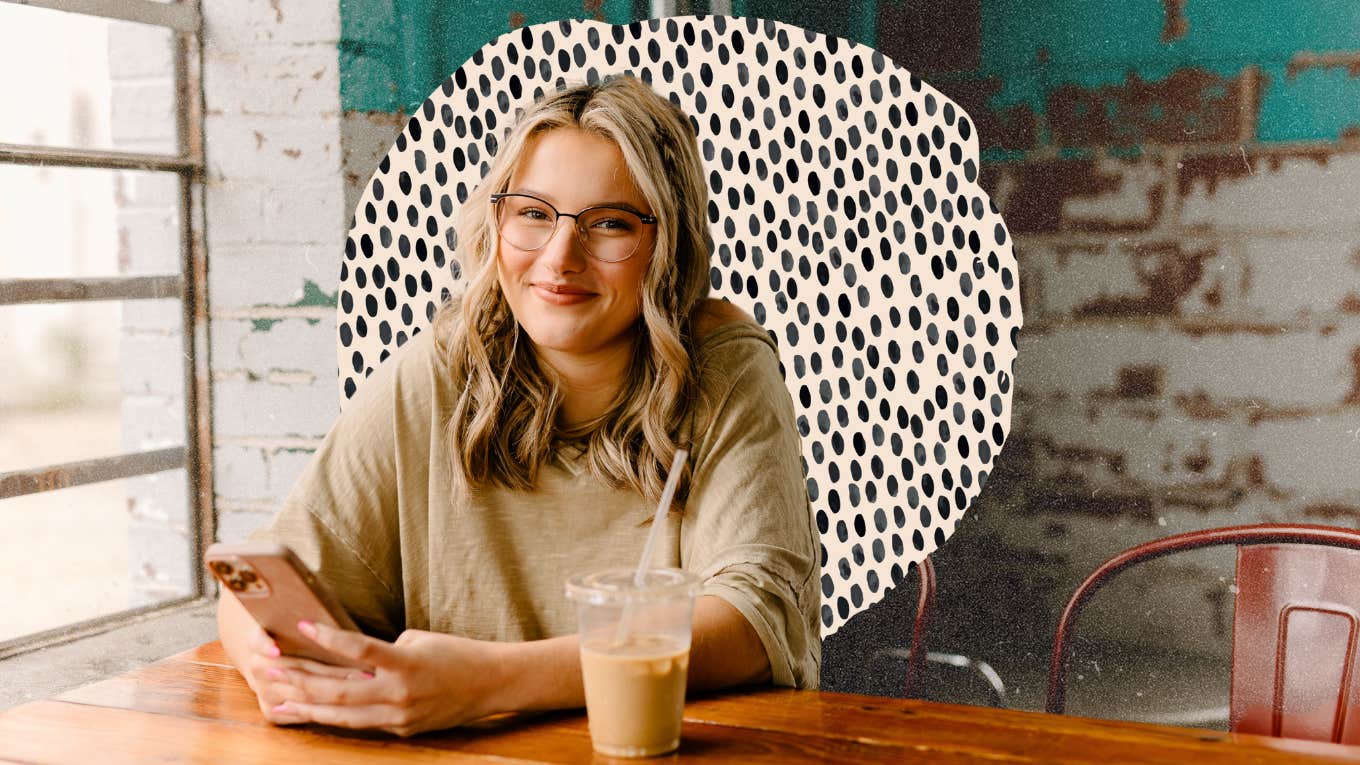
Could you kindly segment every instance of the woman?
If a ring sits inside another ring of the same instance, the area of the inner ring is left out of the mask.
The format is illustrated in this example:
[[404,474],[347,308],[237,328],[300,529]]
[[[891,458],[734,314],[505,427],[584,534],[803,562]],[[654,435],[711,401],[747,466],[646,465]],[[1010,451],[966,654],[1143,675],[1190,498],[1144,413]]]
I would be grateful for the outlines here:
[[272,523],[256,535],[290,545],[336,595],[366,635],[304,625],[319,644],[377,669],[366,674],[284,656],[229,593],[219,603],[222,642],[273,723],[312,722],[409,734],[503,712],[584,705],[574,615],[562,589],[572,573],[636,564],[675,449],[684,446],[691,456],[654,563],[689,569],[703,581],[695,612],[689,683],[698,690],[759,681],[814,688],[818,680],[817,541],[812,531],[792,408],[771,339],[741,311],[706,297],[708,274],[707,190],[693,135],[681,111],[630,76],[551,94],[526,112],[461,214],[458,242],[468,281],[464,294],[443,307],[431,330],[413,338],[369,379],[339,418]]

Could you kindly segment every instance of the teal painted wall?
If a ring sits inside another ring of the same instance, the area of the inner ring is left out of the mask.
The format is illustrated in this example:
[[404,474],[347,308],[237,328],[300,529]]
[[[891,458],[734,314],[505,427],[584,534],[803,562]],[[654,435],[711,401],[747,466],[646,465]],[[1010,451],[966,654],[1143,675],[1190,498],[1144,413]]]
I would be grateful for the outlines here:
[[[903,62],[912,58],[903,41],[915,34],[955,34],[959,7],[969,4],[981,21],[970,43],[977,46],[976,69],[932,72],[928,61],[912,65],[953,96],[957,89],[964,107],[993,109],[1003,123],[1019,115],[1035,121],[1034,134],[1004,138],[995,130],[989,156],[1000,159],[1046,143],[1069,148],[1082,146],[1080,121],[1064,132],[1054,104],[1075,94],[1087,108],[1108,110],[1114,131],[1088,143],[1134,146],[1166,137],[1148,136],[1148,124],[1174,112],[1190,132],[1201,120],[1215,120],[1216,99],[1230,99],[1245,67],[1260,67],[1254,136],[1261,141],[1335,141],[1347,131],[1360,131],[1360,69],[1353,64],[1289,67],[1302,54],[1360,53],[1360,3],[1355,0],[1188,0],[1172,34],[1165,4],[1148,0],[891,0],[833,3],[817,0],[733,0],[734,14],[773,18],[876,46]],[[646,0],[342,0],[341,101],[345,110],[409,112],[480,46],[520,24],[533,24],[557,19],[598,17],[615,24],[646,18]],[[1167,78],[1190,67],[1209,77],[1200,89],[1182,93]],[[1149,91],[1143,95],[1166,104],[1119,105],[1132,75]],[[983,82],[992,83],[978,105],[967,102],[968,88]],[[906,29],[879,28],[885,10],[895,10]],[[690,4],[699,13],[710,7],[703,1]]]
[[1068,83],[1090,88],[1122,84],[1130,71],[1149,82],[1163,81],[1175,70],[1192,66],[1229,79],[1250,65],[1259,66],[1264,77],[1257,132],[1261,141],[1336,140],[1348,126],[1360,125],[1360,78],[1342,66],[1289,73],[1289,62],[1302,52],[1360,54],[1360,3],[1353,0],[1189,0],[1184,7],[1184,34],[1173,40],[1162,41],[1167,16],[1162,3],[1115,0],[986,0],[982,1],[981,67],[975,74],[1000,76],[1007,85],[990,104],[998,108],[1023,105],[1042,115],[1055,88]]

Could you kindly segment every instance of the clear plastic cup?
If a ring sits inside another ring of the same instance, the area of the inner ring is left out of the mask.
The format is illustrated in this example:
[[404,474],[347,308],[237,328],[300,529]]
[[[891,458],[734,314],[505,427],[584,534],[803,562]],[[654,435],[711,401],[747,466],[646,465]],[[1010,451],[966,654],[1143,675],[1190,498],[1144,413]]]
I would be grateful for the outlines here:
[[591,738],[595,752],[614,757],[645,757],[669,753],[678,747],[686,686],[694,600],[699,588],[699,579],[681,569],[649,569],[642,587],[637,587],[634,570],[610,570],[572,577],[566,584],[567,596],[577,603],[581,644],[581,660]]

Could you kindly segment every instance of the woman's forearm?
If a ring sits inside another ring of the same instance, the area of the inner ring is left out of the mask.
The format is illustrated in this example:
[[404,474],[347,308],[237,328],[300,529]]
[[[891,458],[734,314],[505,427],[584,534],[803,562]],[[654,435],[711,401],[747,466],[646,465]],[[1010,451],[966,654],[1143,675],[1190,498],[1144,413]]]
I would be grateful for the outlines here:
[[[500,691],[492,705],[496,712],[540,710],[580,707],[585,703],[581,672],[578,636],[572,635],[538,641],[498,644]],[[718,597],[701,597],[695,607],[688,685],[693,691],[769,681],[769,663],[760,640],[740,612]]]

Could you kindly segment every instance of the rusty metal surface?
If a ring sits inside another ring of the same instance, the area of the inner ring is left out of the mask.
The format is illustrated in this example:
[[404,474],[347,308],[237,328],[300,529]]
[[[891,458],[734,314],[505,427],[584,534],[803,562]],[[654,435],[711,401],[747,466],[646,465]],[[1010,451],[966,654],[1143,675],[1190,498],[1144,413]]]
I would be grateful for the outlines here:
[[30,469],[0,473],[0,500],[8,498],[175,469],[185,466],[187,449],[181,446],[151,451],[126,454]]
[[0,143],[0,163],[154,171],[198,171],[201,167],[201,159],[193,155],[181,156],[69,148],[54,148]]
[[179,298],[183,291],[183,278],[178,275],[156,275],[151,276],[75,278],[21,279],[0,280],[0,305],[81,301],[168,299]]
[[0,0],[4,2],[118,20],[166,27],[185,32],[196,32],[201,24],[199,2],[164,3],[147,0]]

